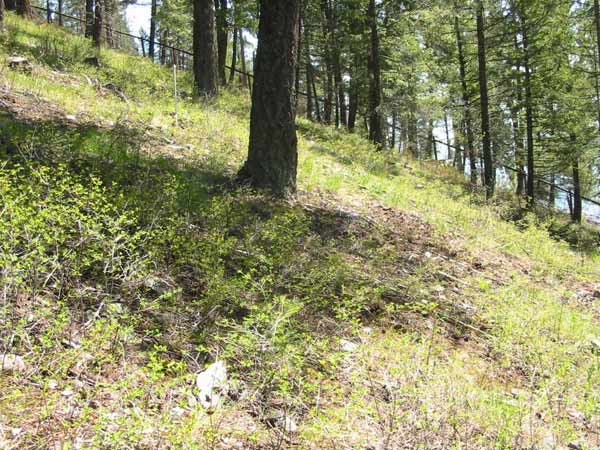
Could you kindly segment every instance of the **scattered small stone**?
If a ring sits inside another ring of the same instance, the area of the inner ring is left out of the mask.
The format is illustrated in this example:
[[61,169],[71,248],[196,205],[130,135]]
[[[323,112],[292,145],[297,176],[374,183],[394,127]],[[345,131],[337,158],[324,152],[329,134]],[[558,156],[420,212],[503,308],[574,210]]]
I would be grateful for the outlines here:
[[48,385],[48,389],[51,390],[56,390],[58,387],[58,382],[55,380],[49,380]]
[[600,354],[600,339],[592,339],[591,343],[592,345],[592,349],[593,353],[595,353]]
[[372,334],[374,330],[372,329],[374,328],[368,327],[364,327],[362,331],[363,331],[364,334],[368,335]]
[[74,395],[75,393],[74,391],[68,388],[61,391],[61,395],[65,397],[70,397]]
[[225,364],[221,361],[218,361],[211,365],[204,371],[198,374],[196,380],[196,386],[199,392],[198,399],[204,408],[209,409],[213,409],[219,406],[221,402],[221,395],[227,391],[227,372]]
[[414,187],[418,190],[421,190],[425,188],[425,186],[420,184],[418,184]]
[[357,350],[359,346],[359,345],[353,342],[348,340],[342,339],[340,342],[341,347],[343,351],[348,352],[353,352]]
[[569,417],[577,421],[584,422],[586,421],[586,415],[583,413],[579,411],[575,410],[572,410],[568,412]]
[[1,371],[8,372],[23,373],[26,369],[26,365],[22,357],[17,355],[10,354],[6,354],[0,357],[0,365]]
[[66,114],[65,119],[69,122],[77,124],[78,122],[78,120],[76,116],[72,115],[67,115]]
[[185,409],[184,409],[180,407],[175,407],[170,411],[171,415],[178,418],[183,416],[184,414],[185,416]]
[[578,442],[577,441],[573,441],[573,442],[568,443],[567,447],[571,450],[583,450],[583,446]]
[[296,433],[298,428],[297,424],[293,418],[288,414],[283,411],[279,410],[274,410],[267,418],[266,422],[272,426],[279,428],[285,432],[291,434]]
[[8,63],[9,68],[13,69],[26,70],[30,70],[31,68],[31,64],[28,59],[19,56],[15,56],[13,57],[9,57],[7,61]]

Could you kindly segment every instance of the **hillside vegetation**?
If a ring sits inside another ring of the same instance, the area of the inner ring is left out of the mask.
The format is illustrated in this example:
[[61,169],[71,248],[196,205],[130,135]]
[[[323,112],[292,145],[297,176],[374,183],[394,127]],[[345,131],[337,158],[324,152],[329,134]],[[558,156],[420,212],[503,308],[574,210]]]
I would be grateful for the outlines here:
[[[249,100],[246,92],[226,91],[214,103],[192,100],[189,74],[181,74],[182,95],[175,124],[171,71],[139,58],[102,49],[99,69],[82,62],[95,52],[87,41],[49,26],[24,22],[9,14],[0,42],[0,256],[2,367],[0,382],[0,447],[10,449],[82,448],[191,449],[485,449],[596,449],[600,444],[600,259],[595,252],[579,253],[551,238],[546,225],[531,215],[516,224],[502,220],[502,204],[486,203],[447,167],[414,162],[376,149],[361,137],[299,119],[300,146],[299,193],[295,201],[278,201],[244,188],[231,181],[247,150]],[[206,410],[197,399],[196,374],[215,361],[225,362],[230,384],[218,407]],[[25,56],[32,66],[14,70],[6,65],[9,55]]]

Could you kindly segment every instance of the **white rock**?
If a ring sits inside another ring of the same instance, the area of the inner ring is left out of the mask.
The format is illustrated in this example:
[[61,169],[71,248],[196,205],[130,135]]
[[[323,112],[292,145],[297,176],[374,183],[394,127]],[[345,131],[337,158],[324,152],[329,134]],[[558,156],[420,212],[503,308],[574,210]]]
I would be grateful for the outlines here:
[[283,411],[279,410],[275,410],[268,416],[267,421],[271,426],[277,427],[281,429],[287,433],[296,433],[298,428],[296,423],[294,419]]
[[359,346],[359,345],[355,343],[348,340],[342,339],[340,342],[342,350],[346,352],[353,352],[357,350]]
[[600,339],[594,339],[591,341],[592,345],[592,346],[595,350],[596,351],[600,351]]
[[218,361],[211,365],[204,371],[198,374],[196,380],[196,386],[199,392],[198,394],[198,398],[203,407],[209,409],[218,407],[221,401],[221,395],[227,391],[227,372],[225,364],[221,361]]
[[0,371],[9,372],[16,372],[23,373],[26,369],[26,365],[22,357],[17,355],[9,354],[0,355]]
[[283,423],[283,430],[288,433],[296,433],[297,431],[297,425],[295,421],[291,418],[290,417],[286,417]]

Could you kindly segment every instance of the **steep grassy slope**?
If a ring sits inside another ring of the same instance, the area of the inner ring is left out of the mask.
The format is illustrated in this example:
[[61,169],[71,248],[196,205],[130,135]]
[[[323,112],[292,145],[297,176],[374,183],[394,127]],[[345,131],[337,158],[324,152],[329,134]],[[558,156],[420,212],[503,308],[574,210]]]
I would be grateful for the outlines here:
[[[0,254],[2,296],[0,330],[4,368],[0,380],[0,441],[5,448],[305,448],[323,449],[418,448],[597,448],[600,442],[600,356],[592,341],[600,337],[599,260],[595,254],[579,254],[550,238],[544,226],[531,217],[517,225],[500,220],[498,208],[467,192],[448,170],[398,159],[397,155],[377,152],[362,138],[300,120],[300,193],[296,201],[280,202],[236,186],[230,181],[246,152],[248,99],[244,92],[225,92],[216,103],[195,102],[184,95],[192,89],[186,74],[181,81],[184,94],[176,127],[169,72],[138,58],[103,50],[99,69],[81,63],[94,52],[86,41],[47,26],[25,23],[10,15],[0,43]],[[205,411],[197,402],[194,375],[216,360],[226,361],[232,383],[225,401],[216,411]],[[5,63],[9,54],[27,55],[34,63],[29,71],[10,70]]]

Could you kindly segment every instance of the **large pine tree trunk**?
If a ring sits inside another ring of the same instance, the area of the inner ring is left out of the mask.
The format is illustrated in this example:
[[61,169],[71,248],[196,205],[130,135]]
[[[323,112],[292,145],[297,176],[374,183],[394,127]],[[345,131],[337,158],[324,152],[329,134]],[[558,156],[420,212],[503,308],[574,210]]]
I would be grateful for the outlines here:
[[96,47],[100,47],[102,45],[103,27],[104,29],[103,20],[104,13],[103,2],[105,0],[96,0],[95,3],[94,24],[93,29],[93,42]]
[[574,222],[581,223],[582,221],[582,208],[581,185],[580,180],[579,161],[577,157],[575,157],[572,167],[573,181],[574,188],[573,207],[573,211],[572,218]]
[[31,4],[31,0],[17,0],[16,3],[16,10],[17,14],[23,17],[27,18],[31,18],[33,14]]
[[94,0],[85,0],[85,37],[93,37],[94,33],[94,8],[95,10]]
[[381,146],[385,145],[384,138],[382,118],[381,114],[379,110],[381,105],[381,77],[380,54],[380,48],[376,8],[375,0],[369,0],[369,5],[367,13],[370,29],[370,43],[368,55],[369,85],[369,137],[371,141]]
[[526,123],[527,145],[527,201],[530,208],[534,205],[535,199],[535,168],[533,128],[533,103],[531,81],[531,73],[529,57],[529,46],[527,24],[524,18],[522,18],[522,33],[524,57],[525,81],[525,101]]
[[233,31],[232,54],[232,58],[229,77],[229,84],[234,83],[237,66],[238,40],[238,29],[234,27]]
[[297,56],[299,8],[300,0],[260,0],[260,18],[251,115],[250,138],[248,158],[239,175],[241,179],[246,180],[256,187],[269,189],[274,195],[285,196],[294,193],[296,189],[297,157],[297,139],[295,121],[294,92]]
[[484,24],[484,13],[483,0],[478,0],[477,19],[476,18],[477,26],[478,57],[479,73],[480,102],[481,110],[481,119],[482,141],[484,173],[484,182],[486,198],[490,198],[494,195],[495,171],[492,153],[490,132],[489,101],[487,79],[487,70],[486,47]]
[[348,117],[348,123],[347,127],[349,132],[354,132],[356,126],[356,122],[358,110],[358,101],[359,103],[358,89],[356,85],[356,80],[352,77],[350,84],[349,110]]
[[475,151],[474,146],[474,137],[472,123],[470,103],[471,103],[468,88],[466,76],[466,64],[464,51],[463,36],[460,26],[458,15],[455,16],[454,25],[458,51],[459,67],[463,105],[464,121],[467,149],[467,154],[469,158],[470,166],[470,176],[471,184],[475,186],[477,183],[477,168]]
[[226,64],[228,41],[227,16],[228,12],[227,0],[215,0],[215,6],[217,10],[217,34],[218,56],[218,69],[219,79],[222,86],[227,85]]
[[[600,7],[599,0],[594,0],[594,17],[596,36],[596,44],[597,58],[596,66],[600,68]],[[596,68],[596,90],[600,91],[598,87],[600,83],[600,73],[598,73],[598,68]],[[600,129],[600,96],[597,94],[598,104],[598,126]]]
[[306,115],[308,120],[313,120],[313,99],[312,88],[314,75],[310,53],[310,31],[305,25],[304,30],[304,39],[303,41],[305,49],[306,69],[306,88],[307,92],[306,109]]
[[248,74],[246,61],[245,46],[245,39],[243,29],[238,29],[239,34],[238,38],[239,42],[240,52],[241,72],[240,77],[241,83],[244,88],[250,88],[250,80]]
[[157,10],[157,0],[151,0],[151,8],[150,31],[149,38],[148,57],[154,62],[155,54],[156,29],[157,22],[156,20]]
[[0,0],[0,30],[2,30],[4,26],[4,13],[5,7],[4,0]]
[[194,0],[194,17],[193,40],[194,68],[194,77],[196,88],[198,95],[203,96],[211,97],[218,94],[217,53],[217,48],[215,42],[215,13],[213,0]]

